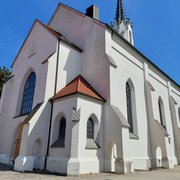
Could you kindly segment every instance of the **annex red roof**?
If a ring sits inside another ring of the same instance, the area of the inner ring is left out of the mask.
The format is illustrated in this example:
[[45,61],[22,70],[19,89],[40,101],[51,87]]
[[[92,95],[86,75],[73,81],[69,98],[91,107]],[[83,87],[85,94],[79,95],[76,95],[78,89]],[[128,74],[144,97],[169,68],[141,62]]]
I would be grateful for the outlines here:
[[100,94],[96,92],[92,86],[80,75],[77,77],[68,84],[62,89],[54,96],[49,100],[54,100],[65,97],[71,95],[76,94],[80,94],[99,100],[105,102],[105,100]]

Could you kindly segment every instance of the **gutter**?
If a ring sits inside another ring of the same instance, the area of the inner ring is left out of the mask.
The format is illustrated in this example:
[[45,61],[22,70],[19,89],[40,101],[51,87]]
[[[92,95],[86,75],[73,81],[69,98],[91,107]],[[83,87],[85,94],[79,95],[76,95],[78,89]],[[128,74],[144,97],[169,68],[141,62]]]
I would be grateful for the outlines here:
[[[52,121],[53,114],[54,104],[52,100],[51,103],[51,107],[50,118],[49,129],[48,134],[48,138],[47,149],[45,157],[44,170],[46,170],[47,166],[47,159],[49,155],[50,138],[51,135]],[[58,40],[58,45],[57,54],[56,69],[55,78],[54,91],[54,95],[56,94],[57,88],[58,71],[59,62],[60,46],[60,40]]]

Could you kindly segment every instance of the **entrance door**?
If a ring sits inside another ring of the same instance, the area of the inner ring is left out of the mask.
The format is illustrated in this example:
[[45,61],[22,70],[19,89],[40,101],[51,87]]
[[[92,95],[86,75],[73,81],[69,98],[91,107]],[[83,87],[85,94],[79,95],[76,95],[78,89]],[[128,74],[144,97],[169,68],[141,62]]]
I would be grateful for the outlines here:
[[22,137],[23,125],[21,124],[18,129],[18,130],[15,143],[15,147],[13,161],[15,161],[15,160],[19,154],[20,150],[21,141]]

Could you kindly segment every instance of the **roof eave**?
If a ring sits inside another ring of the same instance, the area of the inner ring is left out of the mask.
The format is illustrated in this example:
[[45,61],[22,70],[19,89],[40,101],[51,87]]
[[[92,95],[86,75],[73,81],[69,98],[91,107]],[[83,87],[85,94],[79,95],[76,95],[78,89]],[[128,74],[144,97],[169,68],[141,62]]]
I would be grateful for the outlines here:
[[168,75],[163,71],[148,58],[143,54],[136,48],[125,39],[113,29],[110,25],[106,24],[107,30],[109,30],[113,33],[120,39],[125,43],[131,48],[138,54],[146,60],[154,67],[159,71],[172,82],[179,88],[180,88],[180,85],[176,82]]
[[70,96],[76,95],[80,94],[79,95],[85,96],[92,99],[105,103],[107,101],[103,98],[104,99],[99,99],[86,94],[79,92],[75,92],[73,93],[67,94],[60,97],[56,97],[58,98],[54,97],[53,99],[53,97],[48,100],[52,102],[59,100]]

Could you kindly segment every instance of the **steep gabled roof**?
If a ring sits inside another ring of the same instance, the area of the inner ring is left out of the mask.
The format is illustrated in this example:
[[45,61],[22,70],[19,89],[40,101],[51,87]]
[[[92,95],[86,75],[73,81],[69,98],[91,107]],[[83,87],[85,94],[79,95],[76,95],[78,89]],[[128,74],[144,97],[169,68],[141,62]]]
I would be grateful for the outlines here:
[[36,19],[33,24],[30,30],[23,43],[16,57],[15,58],[15,59],[12,64],[12,68],[19,55],[23,47],[27,40],[35,25],[36,24],[38,24],[45,29],[51,34],[59,41],[61,41],[73,48],[80,52],[82,52],[82,51],[79,47],[72,43],[61,34],[58,32],[57,32],[51,28],[42,23],[40,20]]
[[[112,34],[116,34],[119,39],[123,40],[123,42],[127,44],[130,48],[136,52],[143,58],[159,71],[166,77],[171,81],[179,88],[180,88],[180,85],[176,82],[168,75],[163,71],[149,59],[137,49],[133,46],[127,41],[119,34],[115,31],[114,30],[111,26],[98,20],[92,18],[94,23],[98,24],[99,25],[105,29],[106,30],[111,31]],[[49,25],[50,25],[53,19],[60,7],[62,7],[70,11],[80,15],[81,16],[85,17],[87,15],[77,10],[62,3],[59,3],[55,11],[48,24]],[[123,10],[124,17],[125,17],[125,13],[123,7],[123,2],[122,0],[120,1],[118,1],[118,3],[120,2],[120,5]]]
[[54,96],[49,100],[55,100],[68,96],[76,94],[81,94],[92,98],[100,101],[105,102],[106,100],[98,93],[97,92],[81,75],[79,75],[62,89]]
[[62,3],[59,3],[57,6],[55,11],[50,19],[48,23],[48,25],[49,27],[51,23],[59,9],[61,7],[75,13],[76,14],[80,15],[78,16],[86,17],[86,16],[92,19],[94,23],[95,23],[106,29],[106,27],[105,23],[97,19],[87,16],[86,14],[79,11],[73,8]]

